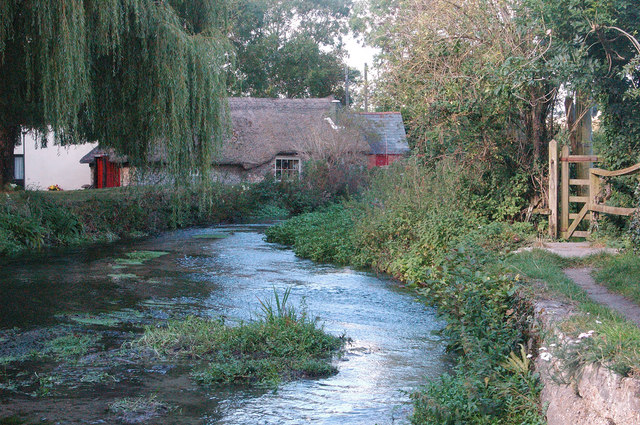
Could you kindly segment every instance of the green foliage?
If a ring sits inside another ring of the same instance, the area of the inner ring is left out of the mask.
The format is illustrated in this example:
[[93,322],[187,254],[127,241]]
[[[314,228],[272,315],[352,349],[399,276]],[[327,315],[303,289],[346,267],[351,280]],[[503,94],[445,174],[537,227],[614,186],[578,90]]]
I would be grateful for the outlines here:
[[302,377],[318,377],[332,375],[338,371],[331,364],[331,357],[342,348],[345,340],[327,334],[302,312],[297,314],[288,303],[289,290],[279,297],[276,292],[275,302],[261,301],[264,318],[234,326],[226,326],[222,321],[191,317],[181,321],[172,321],[162,328],[147,327],[144,334],[133,346],[141,348],[149,348],[162,356],[176,358],[194,358],[204,360],[204,367],[198,368],[192,373],[195,380],[203,384],[237,384],[276,385],[280,382]]
[[331,262],[341,264],[349,264],[356,250],[356,246],[350,234],[353,228],[355,218],[352,211],[341,204],[336,204],[320,210],[295,217],[282,224],[267,229],[266,234],[268,241],[293,246],[294,251],[297,255],[320,262]]
[[342,48],[339,44],[340,36],[347,31],[347,21],[352,5],[352,0],[311,1],[307,0],[293,0],[281,2],[270,0],[236,0],[231,3],[231,39],[235,49],[236,66],[229,78],[231,92],[238,96],[271,97],[283,96],[290,97],[325,97],[338,93],[343,76]]
[[[597,104],[602,114],[602,135],[596,144],[597,153],[605,158],[602,167],[616,169],[638,162],[640,122],[637,118],[640,48],[637,42],[640,23],[635,0],[555,0],[491,1],[487,0],[453,1],[446,0],[390,1],[372,1],[365,19],[370,28],[369,42],[381,48],[380,60],[381,76],[376,83],[376,102],[381,109],[401,108],[415,153],[422,155],[426,162],[444,157],[454,158],[477,170],[469,183],[471,201],[492,220],[519,219],[530,203],[534,208],[540,204],[539,194],[544,193],[547,145],[561,130],[551,115],[560,108],[561,93]],[[613,188],[628,199],[634,190],[627,182],[616,182]],[[616,225],[624,227],[624,220]]]
[[109,404],[108,411],[119,416],[123,419],[123,422],[141,422],[139,418],[148,419],[151,417],[166,413],[174,408],[159,400],[155,394],[150,396],[142,396],[118,399]]
[[168,254],[167,252],[157,251],[135,251],[124,254],[126,258],[119,258],[114,261],[118,264],[126,266],[129,265],[140,265],[149,260],[157,258],[162,256]]
[[566,336],[565,340],[557,340],[557,347],[552,353],[563,361],[564,373],[563,379],[569,382],[579,376],[584,366],[592,364],[603,365],[622,376],[632,376],[636,378],[640,376],[640,369],[638,365],[640,361],[640,331],[636,325],[615,314],[603,315],[579,314],[570,318],[560,325],[560,329]]
[[67,360],[80,357],[86,355],[90,348],[96,344],[97,340],[95,336],[84,334],[69,334],[47,342],[44,349],[44,353],[51,355],[59,359]]

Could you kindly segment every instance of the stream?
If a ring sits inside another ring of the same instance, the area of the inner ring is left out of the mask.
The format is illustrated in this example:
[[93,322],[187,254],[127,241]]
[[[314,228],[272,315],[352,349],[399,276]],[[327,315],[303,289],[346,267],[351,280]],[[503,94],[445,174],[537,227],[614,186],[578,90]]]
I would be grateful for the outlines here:
[[[173,231],[147,239],[45,253],[0,263],[0,423],[91,424],[131,423],[170,424],[404,424],[411,412],[410,392],[448,369],[443,340],[435,332],[443,326],[432,308],[415,299],[415,295],[391,279],[345,267],[318,264],[296,257],[291,250],[264,241],[263,225],[236,225]],[[321,379],[292,381],[274,389],[216,388],[199,386],[190,379],[189,370],[180,365],[139,363],[120,356],[120,346],[140,335],[144,326],[190,315],[221,317],[231,324],[260,315],[260,300],[272,299],[275,291],[281,294],[291,287],[290,302],[299,309],[306,308],[308,314],[319,319],[328,333],[350,337],[344,356],[335,360],[339,374]],[[47,341],[66,335],[88,335],[96,344],[77,361],[70,363],[37,355],[46,351]],[[108,408],[115,400],[150,395],[172,407],[158,416],[120,417]],[[126,260],[126,254],[135,251],[162,251],[168,254],[139,263]]]

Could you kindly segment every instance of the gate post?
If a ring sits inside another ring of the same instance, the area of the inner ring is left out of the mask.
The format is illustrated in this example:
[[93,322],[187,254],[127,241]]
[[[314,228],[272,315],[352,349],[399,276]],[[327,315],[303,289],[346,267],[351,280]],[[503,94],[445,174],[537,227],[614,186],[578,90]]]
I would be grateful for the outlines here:
[[558,154],[557,141],[552,140],[549,144],[549,169],[548,180],[549,178],[548,204],[550,212],[549,219],[549,235],[552,240],[557,239],[558,213]]
[[560,232],[562,238],[566,238],[566,233],[569,227],[569,180],[570,178],[569,173],[570,171],[568,159],[569,155],[569,146],[565,145],[562,149],[561,154],[561,158],[562,162],[561,167],[561,206],[560,211],[561,215],[560,220]]

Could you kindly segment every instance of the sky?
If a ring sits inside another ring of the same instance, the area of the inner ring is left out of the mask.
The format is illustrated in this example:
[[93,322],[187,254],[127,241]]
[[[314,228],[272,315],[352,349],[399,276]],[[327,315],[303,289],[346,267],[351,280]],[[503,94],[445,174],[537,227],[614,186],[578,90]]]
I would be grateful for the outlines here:
[[362,46],[362,42],[355,39],[352,35],[347,35],[345,42],[345,46],[349,56],[346,61],[349,66],[357,69],[364,75],[364,64],[368,62],[370,74],[375,74],[375,70],[373,68],[373,56],[380,50],[369,46],[366,47]]

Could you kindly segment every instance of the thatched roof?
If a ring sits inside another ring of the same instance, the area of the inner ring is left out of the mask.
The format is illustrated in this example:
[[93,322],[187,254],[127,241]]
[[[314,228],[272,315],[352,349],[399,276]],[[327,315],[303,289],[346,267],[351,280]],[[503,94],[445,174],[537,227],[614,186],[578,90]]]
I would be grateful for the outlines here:
[[232,127],[231,140],[223,145],[220,163],[227,164],[241,165],[246,169],[253,168],[270,161],[278,154],[298,153],[307,143],[311,128],[326,127],[326,131],[331,129],[324,118],[332,116],[334,105],[331,98],[311,99],[237,98],[229,98],[229,105]]
[[109,161],[121,164],[125,164],[128,160],[126,156],[117,154],[113,149],[109,148],[101,148],[97,146],[85,155],[80,159],[80,163],[85,164],[89,164],[94,162],[97,157],[107,156],[109,157]]
[[[246,169],[254,168],[271,161],[278,155],[295,154],[303,154],[313,148],[319,139],[330,139],[335,136],[336,131],[343,131],[350,138],[359,138],[363,142],[350,144],[356,150],[364,153],[385,154],[403,154],[409,152],[401,113],[363,113],[355,115],[365,117],[356,125],[361,129],[358,137],[348,130],[339,130],[335,123],[336,119],[336,105],[332,98],[290,99],[268,98],[228,98],[231,123],[231,134],[222,147],[217,163],[223,165],[239,165]],[[97,156],[109,155],[111,162],[126,163],[126,157],[118,155],[112,150],[97,147],[82,158],[80,163],[92,163]]]

